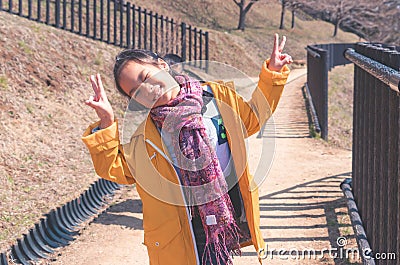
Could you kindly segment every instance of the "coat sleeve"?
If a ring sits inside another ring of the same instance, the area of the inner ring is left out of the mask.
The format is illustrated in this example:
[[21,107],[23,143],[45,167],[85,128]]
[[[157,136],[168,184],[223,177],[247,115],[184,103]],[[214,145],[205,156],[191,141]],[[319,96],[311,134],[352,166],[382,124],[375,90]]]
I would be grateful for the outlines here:
[[272,71],[268,69],[269,60],[266,60],[263,64],[259,77],[259,81],[257,87],[253,92],[250,101],[245,101],[241,96],[238,100],[238,106],[241,119],[247,131],[247,135],[249,136],[259,131],[261,127],[271,116],[274,112],[277,106],[282,94],[284,86],[286,83],[290,70],[286,65],[278,72]]
[[104,129],[92,133],[92,130],[98,126],[99,122],[93,124],[88,127],[82,136],[82,140],[87,147],[90,153],[96,173],[102,178],[121,184],[131,184],[135,183],[133,175],[128,167],[124,154],[124,151],[119,139],[118,122],[116,121],[110,126]]

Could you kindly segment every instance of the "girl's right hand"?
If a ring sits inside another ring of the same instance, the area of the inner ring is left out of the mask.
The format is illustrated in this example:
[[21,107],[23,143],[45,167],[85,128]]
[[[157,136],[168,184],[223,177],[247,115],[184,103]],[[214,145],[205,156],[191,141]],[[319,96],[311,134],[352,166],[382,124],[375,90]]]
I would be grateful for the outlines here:
[[114,113],[110,103],[107,98],[101,79],[100,74],[97,74],[96,77],[92,74],[90,77],[91,84],[94,91],[95,95],[90,97],[89,99],[85,101],[85,104],[91,107],[95,110],[97,114],[100,119],[100,124],[99,126],[101,130],[108,127],[114,123]]

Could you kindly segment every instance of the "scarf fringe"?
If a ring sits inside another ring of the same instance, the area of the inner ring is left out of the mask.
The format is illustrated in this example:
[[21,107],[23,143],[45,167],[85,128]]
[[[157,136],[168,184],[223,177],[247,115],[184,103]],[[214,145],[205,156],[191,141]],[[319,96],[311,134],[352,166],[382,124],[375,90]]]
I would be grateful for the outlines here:
[[[202,264],[219,265],[233,265],[232,257],[230,256],[234,254],[241,257],[242,252],[241,252],[239,240],[240,240],[240,229],[235,222],[231,222],[225,229],[217,230],[218,234],[217,239],[218,237],[218,242],[209,242],[209,236],[211,235],[206,234],[206,245],[203,253],[202,260]],[[212,258],[212,254],[213,252],[217,262],[218,263],[214,264]],[[231,243],[231,245],[226,245],[227,241]],[[234,240],[227,240],[228,237]],[[223,263],[220,262],[223,261]]]

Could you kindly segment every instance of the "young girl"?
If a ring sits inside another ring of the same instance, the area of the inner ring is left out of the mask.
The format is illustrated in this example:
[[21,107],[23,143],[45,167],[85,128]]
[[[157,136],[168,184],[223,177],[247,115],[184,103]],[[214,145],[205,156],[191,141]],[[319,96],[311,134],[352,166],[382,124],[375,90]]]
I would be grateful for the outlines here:
[[232,89],[220,83],[211,82],[201,83],[186,76],[175,73],[163,59],[153,52],[144,50],[124,50],[117,56],[114,68],[114,76],[117,89],[135,102],[137,107],[150,109],[149,115],[132,136],[129,143],[121,145],[119,138],[118,124],[106,95],[99,74],[90,78],[94,94],[85,103],[96,111],[100,121],[88,127],[82,138],[90,152],[96,172],[100,177],[122,184],[135,184],[143,205],[144,244],[147,246],[150,264],[180,265],[205,264],[232,264],[231,255],[240,253],[240,247],[253,245],[258,253],[260,263],[264,253],[265,244],[259,226],[259,204],[258,191],[247,166],[244,138],[256,133],[276,109],[290,70],[286,65],[292,63],[292,58],[287,54],[282,53],[286,39],[279,42],[279,36],[275,34],[274,47],[270,58],[263,63],[258,84],[250,100],[246,101]]

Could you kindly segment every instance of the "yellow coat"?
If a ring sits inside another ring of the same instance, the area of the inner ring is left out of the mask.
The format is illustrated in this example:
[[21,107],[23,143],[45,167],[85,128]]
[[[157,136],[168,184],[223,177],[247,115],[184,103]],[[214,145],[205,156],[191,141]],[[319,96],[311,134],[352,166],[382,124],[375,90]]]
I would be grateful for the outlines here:
[[[147,247],[151,265],[161,264],[188,265],[196,264],[195,244],[190,226],[189,213],[184,201],[178,177],[168,157],[161,140],[160,134],[151,119],[147,118],[138,128],[132,137],[130,142],[124,145],[120,143],[117,121],[108,128],[92,133],[92,129],[98,126],[98,122],[91,125],[85,132],[82,139],[87,146],[91,155],[96,173],[102,178],[122,184],[135,184],[142,201],[143,213],[144,243]],[[243,200],[247,221],[251,236],[251,241],[242,243],[242,247],[253,244],[257,253],[262,253],[265,248],[265,244],[259,226],[260,219],[258,190],[249,171],[246,158],[245,138],[259,131],[261,125],[271,116],[277,105],[280,98],[290,70],[286,65],[280,72],[273,72],[267,69],[268,61],[264,61],[261,71],[258,86],[254,91],[250,100],[246,101],[233,90],[220,83],[208,83],[212,90],[228,134],[228,140],[239,182],[239,187]]]

